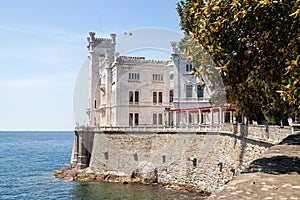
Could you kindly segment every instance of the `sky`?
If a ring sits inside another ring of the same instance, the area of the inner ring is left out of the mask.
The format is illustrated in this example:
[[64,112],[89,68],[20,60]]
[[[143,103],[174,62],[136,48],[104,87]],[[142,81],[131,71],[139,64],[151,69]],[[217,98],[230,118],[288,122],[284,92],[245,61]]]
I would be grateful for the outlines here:
[[1,0],[0,13],[0,130],[73,130],[75,125],[73,106],[73,96],[75,83],[82,66],[87,57],[87,40],[88,32],[95,31],[97,37],[108,37],[110,33],[122,33],[129,30],[147,27],[157,27],[182,32],[179,25],[179,19],[176,9],[177,0],[91,0],[87,1],[79,0],[13,0],[7,1]]

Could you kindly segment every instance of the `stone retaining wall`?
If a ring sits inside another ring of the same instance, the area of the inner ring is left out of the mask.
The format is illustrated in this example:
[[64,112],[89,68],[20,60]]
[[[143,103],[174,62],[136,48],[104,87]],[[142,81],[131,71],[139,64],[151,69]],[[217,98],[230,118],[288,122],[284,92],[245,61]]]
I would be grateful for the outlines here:
[[[116,171],[123,172],[130,177],[134,170],[138,168],[139,164],[146,161],[152,164],[156,167],[158,174],[158,181],[167,184],[177,185],[194,190],[213,191],[237,175],[252,161],[257,158],[268,148],[273,144],[264,140],[255,139],[254,135],[262,135],[269,134],[268,139],[274,137],[274,141],[292,132],[287,128],[278,128],[269,127],[267,131],[265,127],[258,126],[252,127],[247,126],[237,127],[228,125],[223,127],[224,131],[227,127],[227,131],[219,132],[187,132],[183,133],[171,132],[122,132],[100,131],[96,132],[90,131],[77,131],[78,137],[87,144],[86,150],[91,154],[90,161],[86,164],[91,167],[107,171]],[[232,133],[229,129],[233,129]]]
[[266,125],[257,125],[237,124],[223,124],[221,130],[226,132],[230,132],[237,135],[241,135],[245,137],[255,139],[255,140],[268,142],[274,144],[276,144],[284,139],[284,138],[292,133],[291,127],[287,127],[287,126],[283,127]]

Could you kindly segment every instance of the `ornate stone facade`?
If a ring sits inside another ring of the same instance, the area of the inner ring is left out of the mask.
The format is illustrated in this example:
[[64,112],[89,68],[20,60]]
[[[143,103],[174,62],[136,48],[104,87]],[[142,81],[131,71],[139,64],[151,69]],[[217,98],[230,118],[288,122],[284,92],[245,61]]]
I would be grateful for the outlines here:
[[[111,38],[96,38],[95,33],[91,32],[88,38],[88,52],[90,77],[89,106],[88,110],[89,120],[89,126],[111,127],[171,126],[183,124],[192,124],[197,125],[204,122],[212,123],[212,115],[204,115],[200,112],[190,112],[189,109],[197,109],[211,106],[209,101],[210,97],[210,92],[208,88],[203,86],[203,82],[201,78],[193,78],[192,73],[193,65],[183,55],[180,51],[176,42],[171,42],[171,60],[148,60],[143,57],[120,56],[115,50],[116,45],[116,35],[111,33]],[[174,112],[185,110],[184,113]],[[219,117],[219,124],[222,117]]]

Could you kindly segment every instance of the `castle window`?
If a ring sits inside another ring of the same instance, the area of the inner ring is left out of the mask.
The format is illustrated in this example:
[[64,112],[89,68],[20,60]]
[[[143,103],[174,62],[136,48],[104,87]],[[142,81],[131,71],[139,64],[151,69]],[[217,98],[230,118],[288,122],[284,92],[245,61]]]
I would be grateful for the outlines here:
[[153,103],[162,103],[163,99],[163,93],[161,92],[153,92]]
[[160,114],[153,113],[153,125],[158,125],[156,124],[161,125],[163,124],[163,116],[164,115]]
[[153,125],[157,125],[157,114],[155,112],[153,115]]
[[134,118],[134,122],[135,126],[138,126],[139,124],[139,114],[137,113],[135,113]]
[[225,112],[225,118],[224,122],[226,123],[230,123],[230,112]]
[[129,126],[133,126],[133,113],[129,113]]
[[158,102],[161,103],[162,103],[162,97],[163,99],[162,95],[162,92],[157,93],[159,94],[158,98]]
[[153,81],[163,81],[163,74],[152,74]]
[[170,90],[169,95],[169,102],[173,102],[173,90]]
[[169,125],[172,126],[174,125],[174,113],[173,112],[169,112]]
[[163,119],[162,114],[158,114],[158,124],[161,125],[163,124]]
[[129,104],[133,104],[133,101],[135,104],[139,103],[139,91],[129,91]]
[[129,80],[139,80],[140,78],[140,77],[139,73],[129,73]]
[[132,104],[133,102],[133,91],[129,91],[129,103]]
[[129,126],[133,127],[131,126],[135,125],[133,126],[138,126],[139,124],[139,113],[129,113]]
[[201,85],[197,85],[197,97],[200,98],[204,96],[204,91],[202,86]]
[[139,101],[139,91],[135,91],[135,103],[138,103]]
[[170,80],[173,80],[174,78],[174,74],[170,74]]
[[153,103],[157,103],[157,92],[153,92]]
[[191,72],[193,67],[192,68],[192,64],[186,64],[186,72]]
[[193,86],[191,85],[186,85],[186,97],[192,97],[192,90]]
[[97,108],[97,103],[95,99],[94,104],[94,108]]

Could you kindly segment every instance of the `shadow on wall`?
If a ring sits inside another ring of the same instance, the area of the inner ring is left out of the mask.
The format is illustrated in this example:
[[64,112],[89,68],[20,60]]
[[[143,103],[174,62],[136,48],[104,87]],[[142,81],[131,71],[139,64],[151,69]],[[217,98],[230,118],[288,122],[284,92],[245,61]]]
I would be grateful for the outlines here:
[[285,174],[293,172],[298,172],[296,173],[300,174],[300,160],[298,157],[278,156],[273,156],[275,157],[268,158],[264,158],[258,159],[252,162],[243,172],[244,173],[249,173],[262,172],[270,174]]
[[[254,161],[241,173],[247,173],[262,172],[270,174],[285,174],[289,173],[296,172],[300,175],[300,159],[299,157],[279,156],[272,156],[274,157],[266,158],[261,158]],[[296,135],[291,135],[287,137],[281,142],[280,141],[279,145],[300,145],[300,134],[294,134]]]
[[[241,166],[243,164],[244,156],[247,145],[247,144],[246,140],[241,139],[241,147],[239,157],[239,166]],[[248,135],[248,124],[240,124],[240,132],[242,137],[247,137]],[[234,127],[234,134],[237,134],[238,128],[238,124],[236,123]],[[236,147],[237,139],[237,138],[235,139],[234,148]]]
[[279,145],[300,145],[300,133],[293,135],[291,135],[287,137],[281,142],[280,141]]

